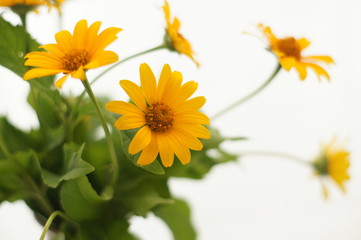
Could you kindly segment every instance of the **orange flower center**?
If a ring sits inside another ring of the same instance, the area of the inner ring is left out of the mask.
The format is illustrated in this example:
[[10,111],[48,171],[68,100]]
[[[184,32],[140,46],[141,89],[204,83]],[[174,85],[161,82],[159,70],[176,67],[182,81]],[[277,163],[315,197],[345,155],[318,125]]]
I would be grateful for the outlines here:
[[287,38],[279,39],[276,44],[277,49],[283,53],[288,57],[295,57],[296,59],[300,59],[301,57],[301,50],[295,38],[291,37],[289,37]]
[[72,50],[65,54],[65,55],[63,58],[63,62],[64,68],[70,71],[74,71],[78,70],[80,66],[84,66],[90,61],[90,57],[88,52],[86,50],[82,49],[83,50],[76,49],[72,49]]
[[148,107],[145,116],[147,125],[148,124],[152,131],[156,132],[160,132],[162,133],[166,132],[172,127],[173,117],[173,113],[171,109],[166,105],[162,103],[155,103]]

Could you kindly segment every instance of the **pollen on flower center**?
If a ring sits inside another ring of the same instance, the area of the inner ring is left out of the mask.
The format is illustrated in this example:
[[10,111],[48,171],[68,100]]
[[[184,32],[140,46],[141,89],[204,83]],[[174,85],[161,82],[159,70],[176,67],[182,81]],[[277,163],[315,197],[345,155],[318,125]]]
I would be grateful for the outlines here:
[[145,116],[147,125],[151,128],[152,131],[157,132],[162,132],[160,133],[166,132],[172,127],[173,117],[173,113],[171,109],[166,105],[162,103],[156,103],[154,104],[153,104],[147,108]]
[[287,38],[279,39],[277,42],[277,48],[288,57],[295,57],[296,59],[300,59],[301,55],[301,51],[299,46],[295,38],[291,37],[289,37]]
[[84,66],[90,61],[90,57],[88,51],[83,49],[79,50],[80,49],[72,49],[72,50],[65,54],[63,58],[63,62],[64,68],[70,71],[76,71],[80,66]]

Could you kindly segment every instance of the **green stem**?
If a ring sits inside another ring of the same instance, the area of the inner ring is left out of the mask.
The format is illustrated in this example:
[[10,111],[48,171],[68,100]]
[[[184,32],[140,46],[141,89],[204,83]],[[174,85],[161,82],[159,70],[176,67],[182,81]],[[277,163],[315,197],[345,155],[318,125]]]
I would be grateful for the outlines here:
[[51,225],[54,220],[58,215],[64,218],[64,219],[68,219],[66,215],[62,212],[58,210],[56,211],[54,211],[49,217],[45,225],[42,233],[39,240],[44,240],[49,229]]
[[93,84],[100,78],[108,72],[110,71],[119,65],[129,60],[144,54],[148,53],[161,49],[165,48],[167,47],[163,44],[162,44],[158,46],[141,52],[137,53],[126,58],[118,62],[111,66],[107,69],[101,73],[91,81],[91,84]]
[[247,101],[256,95],[260,92],[267,86],[269,85],[282,68],[280,64],[278,64],[272,75],[259,87],[254,91],[242,98],[232,104],[214,115],[212,118],[212,120],[214,120],[218,118],[227,112],[233,109],[239,105]]
[[240,156],[246,156],[250,155],[263,156],[273,157],[282,158],[286,159],[291,160],[302,165],[311,166],[312,168],[312,164],[309,162],[303,159],[293,155],[285,153],[280,152],[268,151],[247,151],[240,153]]
[[24,13],[19,14],[19,16],[21,20],[23,26],[25,30],[27,29],[26,16],[27,15],[26,12]]
[[95,96],[87,79],[86,79],[82,81],[82,82],[87,92],[97,111],[99,117],[106,136],[106,139],[111,160],[112,166],[110,170],[112,175],[112,178],[111,183],[114,185],[118,177],[118,172],[119,168],[115,150],[111,135],[106,121],[104,116],[97,101]]

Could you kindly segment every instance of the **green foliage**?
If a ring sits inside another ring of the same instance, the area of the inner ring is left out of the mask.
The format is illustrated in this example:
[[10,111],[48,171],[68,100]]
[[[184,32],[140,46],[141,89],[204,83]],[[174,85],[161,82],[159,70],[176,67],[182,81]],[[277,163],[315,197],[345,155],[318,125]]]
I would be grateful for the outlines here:
[[14,26],[7,22],[0,14],[0,27],[1,31],[0,38],[0,65],[4,66],[22,78],[27,68],[24,64],[24,58],[25,54],[31,50],[33,50],[39,46],[37,42],[31,38],[31,37],[26,31],[23,26]]
[[187,203],[183,200],[175,199],[173,204],[160,205],[156,207],[152,210],[154,214],[163,220],[168,226],[171,230],[173,234],[175,240],[196,240],[196,233],[194,228],[191,222],[191,216],[190,209]]

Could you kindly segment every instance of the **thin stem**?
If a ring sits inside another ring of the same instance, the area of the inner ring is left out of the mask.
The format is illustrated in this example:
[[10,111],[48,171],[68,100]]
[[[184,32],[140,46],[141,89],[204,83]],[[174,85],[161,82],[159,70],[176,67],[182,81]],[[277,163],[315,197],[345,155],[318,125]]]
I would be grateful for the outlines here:
[[26,16],[28,14],[24,13],[19,13],[19,16],[21,20],[23,26],[25,30],[27,29]]
[[282,68],[280,64],[278,64],[272,75],[259,87],[254,91],[242,98],[232,104],[214,115],[212,118],[214,120],[218,118],[227,112],[233,109],[239,105],[247,101],[256,95],[260,92],[267,86],[269,85]]
[[155,51],[161,49],[165,48],[167,47],[163,44],[162,44],[158,46],[141,52],[137,53],[126,58],[118,62],[111,66],[107,69],[105,70],[96,77],[91,81],[91,84],[93,84],[100,78],[108,72],[110,71],[119,65],[129,60],[144,54]]
[[56,211],[54,211],[49,217],[45,225],[42,233],[39,240],[44,240],[49,229],[51,225],[54,220],[58,215],[64,218],[64,219],[68,219],[66,215],[62,212],[58,210]]
[[302,165],[311,166],[312,168],[312,164],[305,160],[296,156],[289,154],[280,152],[268,151],[246,151],[240,153],[240,156],[246,156],[250,155],[263,156],[273,157],[282,158],[286,159],[291,160],[298,163]]
[[89,83],[87,79],[86,79],[82,81],[82,82],[87,92],[97,111],[99,117],[106,136],[106,139],[111,160],[112,166],[111,170],[112,176],[111,184],[115,184],[118,177],[118,172],[119,168],[115,150],[111,135],[106,121],[104,116],[97,101]]

